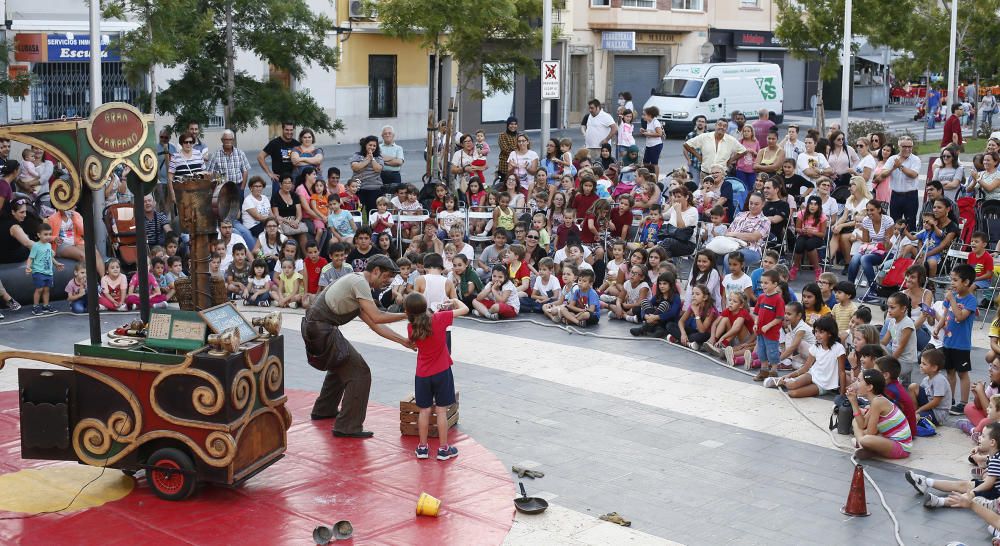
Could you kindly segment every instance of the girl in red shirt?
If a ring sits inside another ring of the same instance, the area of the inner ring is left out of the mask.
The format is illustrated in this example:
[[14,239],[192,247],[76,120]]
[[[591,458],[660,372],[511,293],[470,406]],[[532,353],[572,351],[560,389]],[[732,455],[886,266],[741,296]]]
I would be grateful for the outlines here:
[[452,325],[454,317],[466,315],[469,309],[460,299],[453,299],[441,305],[438,312],[429,315],[425,296],[413,291],[405,299],[403,304],[408,321],[408,337],[417,351],[415,379],[415,401],[420,410],[418,417],[418,427],[419,443],[415,451],[417,459],[425,459],[430,456],[427,441],[430,417],[432,408],[436,411],[439,442],[437,459],[443,461],[458,455],[458,449],[448,444],[447,408],[456,402],[454,381],[451,369],[453,362],[446,341],[448,327]]

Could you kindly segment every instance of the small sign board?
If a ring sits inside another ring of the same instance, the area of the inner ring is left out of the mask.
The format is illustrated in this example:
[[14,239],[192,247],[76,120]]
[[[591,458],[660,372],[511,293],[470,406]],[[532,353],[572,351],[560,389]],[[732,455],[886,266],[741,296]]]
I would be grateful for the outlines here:
[[636,51],[636,31],[603,31],[601,37],[601,49],[608,51]]
[[195,312],[174,310],[152,310],[147,330],[146,345],[153,348],[192,351],[203,347],[206,341],[207,329],[205,321]]
[[221,333],[230,328],[236,327],[239,331],[241,343],[243,343],[258,338],[258,333],[236,308],[232,303],[226,303],[201,311],[198,313],[207,324],[212,333]]
[[555,60],[551,61],[543,61],[541,63],[541,99],[551,99],[556,100],[560,98],[560,92],[561,88],[560,61]]

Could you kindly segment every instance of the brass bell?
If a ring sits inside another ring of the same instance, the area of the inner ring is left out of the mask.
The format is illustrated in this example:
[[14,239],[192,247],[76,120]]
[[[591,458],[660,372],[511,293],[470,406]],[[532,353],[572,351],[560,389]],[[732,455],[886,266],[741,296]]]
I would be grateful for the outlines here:
[[210,334],[207,338],[207,342],[210,347],[209,354],[215,356],[221,356],[232,353],[237,352],[239,348],[241,341],[239,332],[237,328],[233,327],[224,331],[219,334]]
[[282,322],[282,314],[279,312],[273,312],[261,317],[252,318],[252,325],[259,328],[262,334],[266,331],[271,336],[277,336],[281,330]]

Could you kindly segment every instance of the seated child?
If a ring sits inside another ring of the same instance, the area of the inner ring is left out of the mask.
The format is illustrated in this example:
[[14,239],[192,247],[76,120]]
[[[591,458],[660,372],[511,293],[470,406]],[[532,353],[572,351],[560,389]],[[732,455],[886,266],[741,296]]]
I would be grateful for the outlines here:
[[248,296],[247,286],[251,271],[250,264],[247,258],[247,247],[242,243],[238,243],[233,246],[232,252],[233,256],[232,261],[226,271],[225,277],[230,300],[244,299]]
[[[856,448],[855,455],[858,459],[877,456],[892,459],[900,459],[907,458],[911,452],[913,436],[908,422],[900,409],[885,396],[886,383],[884,375],[877,370],[869,369],[864,371],[856,389],[849,390],[847,396],[853,411],[854,444]],[[859,395],[868,401],[868,406],[863,408],[859,405]]]
[[911,383],[908,388],[910,394],[917,404],[917,416],[928,418],[934,425],[938,426],[947,422],[949,411],[952,401],[952,389],[946,378],[940,372],[945,363],[944,353],[939,349],[925,350],[920,356],[920,370],[925,376],[919,385],[915,383]]
[[993,401],[1000,392],[1000,363],[993,362],[989,366],[989,374],[988,381],[972,383],[972,402],[967,404],[964,409],[965,419],[961,419],[956,422],[956,426],[968,434],[975,432],[981,432],[986,424],[996,421],[1000,414],[993,406]]
[[630,334],[637,337],[646,336],[663,338],[667,335],[666,324],[677,321],[680,316],[682,302],[677,290],[677,281],[676,276],[670,273],[663,273],[656,278],[656,285],[649,299],[642,302],[640,307],[639,322],[640,326],[630,329]]
[[638,316],[642,302],[648,299],[650,288],[646,278],[647,274],[645,264],[630,265],[628,280],[621,285],[622,289],[618,294],[616,302],[609,305],[609,319],[618,319],[637,324]]
[[728,226],[724,223],[726,215],[726,210],[721,206],[714,206],[709,212],[710,223],[703,228],[703,239],[705,243],[709,242],[715,237],[725,235],[728,230]]
[[584,270],[579,273],[576,286],[571,291],[562,310],[562,316],[567,323],[578,326],[592,326],[599,324],[600,314],[600,301],[599,296],[593,288],[595,273],[591,270]]
[[558,323],[562,322],[562,309],[565,307],[567,299],[575,285],[578,272],[578,269],[573,264],[567,264],[562,267],[561,275],[563,284],[562,289],[558,292],[554,300],[543,305],[542,310],[547,317],[554,322]]
[[[835,284],[832,291],[836,302],[831,308],[831,313],[838,325],[838,328],[841,334],[841,342],[845,344],[851,331],[851,318],[858,309],[858,305],[854,301],[856,294],[856,289],[854,284],[847,281],[840,281]],[[827,281],[820,285],[821,290],[828,285],[828,281],[821,276],[821,281]]]
[[805,322],[803,305],[798,302],[791,302],[785,306],[785,318],[780,341],[782,349],[778,371],[786,371],[800,369],[809,356],[809,350],[817,343],[812,327]]
[[248,295],[245,301],[245,305],[254,305],[262,307],[270,307],[272,296],[272,280],[269,271],[269,267],[266,261],[261,258],[257,258],[252,263],[252,273],[248,281]]
[[[150,305],[154,308],[163,308],[167,306],[166,302],[166,298],[161,292],[158,284],[151,270],[147,274],[147,279]],[[132,277],[129,283],[125,303],[130,309],[138,306],[140,302],[140,295],[138,294],[139,280],[139,274],[137,271]]]
[[411,285],[409,284],[408,279],[411,273],[413,262],[408,258],[402,257],[396,260],[396,264],[400,272],[396,274],[388,286],[380,293],[378,302],[381,307],[396,312],[397,309],[401,309],[406,296],[412,291]]
[[971,250],[968,257],[967,264],[973,267],[976,275],[975,284],[976,288],[987,289],[991,286],[994,273],[994,263],[991,254],[986,249],[989,237],[985,232],[977,231],[971,235]]
[[1000,498],[1000,424],[992,424],[984,429],[979,442],[980,448],[988,457],[987,468],[982,480],[957,481],[933,479],[909,470],[905,474],[905,478],[924,499],[923,503],[926,508],[947,507],[953,507],[957,506],[954,496],[948,497],[942,497],[930,493],[930,489],[941,491],[967,494],[971,492],[974,496],[989,500]]
[[[917,423],[916,410],[916,405],[906,388],[899,380],[900,365],[897,359],[886,356],[874,360],[874,367],[883,373],[886,383],[884,396],[896,405],[903,413],[912,431],[916,430]],[[871,347],[882,348],[878,344]]]
[[[749,309],[746,295],[741,292],[727,294],[727,307],[722,312],[720,318],[716,321],[709,339],[702,347],[708,353],[718,357],[724,355],[729,365],[734,366],[739,363],[749,367],[752,361],[751,352],[756,344],[756,337],[753,333],[755,321]],[[742,358],[742,362],[736,361]]]
[[545,305],[556,300],[560,291],[559,281],[554,274],[554,264],[551,258],[546,257],[538,261],[538,274],[535,278],[529,298],[521,298],[521,305],[522,311],[529,310],[532,312],[542,312]]
[[923,212],[922,217],[922,230],[915,234],[910,233],[908,229],[903,231],[902,236],[916,244],[904,244],[900,252],[900,257],[914,258],[918,256],[924,256],[929,275],[933,277],[937,271],[937,267],[942,255],[938,253],[929,255],[927,254],[941,244],[944,233],[937,230],[936,221],[932,212]]
[[[838,275],[828,271],[821,273],[817,282],[821,289],[822,297],[825,304],[832,309],[838,303],[835,294],[835,290],[839,282]],[[842,328],[838,321],[838,327],[840,327],[842,336],[847,327],[846,323]]]
[[520,304],[516,288],[509,278],[507,266],[503,265],[497,265],[492,268],[490,280],[479,294],[473,304],[478,315],[489,320],[498,320],[502,318],[515,318],[519,312]]
[[86,269],[84,263],[78,262],[74,268],[74,276],[66,286],[67,300],[73,313],[79,314],[87,312],[86,285]]
[[281,263],[281,272],[276,275],[275,282],[277,289],[273,296],[276,306],[281,307],[296,308],[301,304],[305,294],[304,279],[302,275],[294,270],[294,260],[285,258]]
[[710,339],[712,327],[719,315],[711,292],[704,284],[698,284],[691,290],[691,298],[677,323],[667,323],[665,327],[668,333],[668,340],[672,343],[679,343],[696,351],[701,350],[701,344]]
[[813,326],[817,344],[810,348],[809,356],[802,367],[781,378],[767,377],[764,381],[764,386],[777,388],[783,386],[788,389],[788,395],[793,398],[808,397],[839,393],[844,394],[846,380],[845,371],[846,353],[839,339],[836,322],[831,316],[824,316],[816,320]]
[[645,217],[638,229],[638,239],[639,243],[634,247],[643,247],[650,248],[656,245],[659,232],[663,225],[663,219],[660,205],[654,205],[650,207],[649,212]]

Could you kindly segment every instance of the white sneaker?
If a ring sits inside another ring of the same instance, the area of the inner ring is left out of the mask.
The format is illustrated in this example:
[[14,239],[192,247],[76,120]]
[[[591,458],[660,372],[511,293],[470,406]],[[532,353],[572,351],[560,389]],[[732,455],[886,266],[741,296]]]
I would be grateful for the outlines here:
[[617,299],[616,297],[609,294],[604,294],[600,296],[600,301],[606,303],[614,303],[618,300]]
[[701,346],[702,345],[697,342],[690,342],[688,345],[692,350],[696,351],[700,351]]
[[128,310],[126,305],[124,304],[123,304],[117,308],[117,311],[122,312],[126,311]]
[[734,351],[731,346],[726,346],[723,351],[726,361],[729,366],[735,366]]
[[626,322],[632,323],[634,324],[638,324],[638,319],[637,315],[626,315],[625,318]]
[[500,319],[500,317],[498,313],[488,313],[486,317],[490,320],[496,321]]
[[719,349],[716,345],[707,342],[702,345],[703,351],[712,356],[717,357],[722,356]]
[[289,308],[294,309],[298,307],[298,302],[294,302],[294,301],[290,303],[289,304]]
[[766,377],[763,382],[763,387],[768,388],[778,388],[778,378],[774,377]]
[[744,362],[743,366],[745,370],[751,370],[752,358],[752,352],[749,350],[744,350],[743,354],[744,358]]
[[928,490],[928,486],[926,482],[926,477],[911,470],[907,470],[905,473],[905,478],[914,488],[920,495],[926,495]]
[[167,302],[163,301],[165,302],[160,302],[152,305],[153,309],[162,309],[167,307]]

